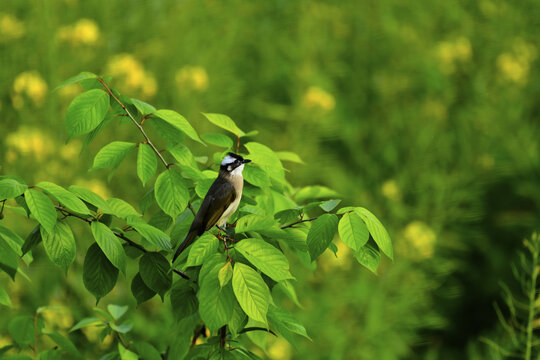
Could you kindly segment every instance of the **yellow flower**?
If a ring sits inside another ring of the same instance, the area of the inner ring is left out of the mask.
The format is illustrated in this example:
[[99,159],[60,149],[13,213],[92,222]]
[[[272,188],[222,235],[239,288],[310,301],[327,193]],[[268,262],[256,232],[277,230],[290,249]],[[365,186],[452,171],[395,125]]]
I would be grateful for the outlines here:
[[457,64],[466,62],[472,57],[472,50],[469,38],[461,37],[451,41],[443,41],[438,44],[436,50],[436,56],[439,62],[439,66],[443,72],[450,74],[454,72]]
[[57,36],[61,41],[68,43],[75,46],[80,45],[94,45],[98,42],[100,35],[99,27],[97,25],[93,20],[87,19],[79,19],[75,24],[71,25],[64,26],[58,29]]
[[395,201],[399,201],[401,198],[401,192],[395,180],[391,179],[384,182],[381,188],[381,191],[384,196],[390,200]]
[[419,260],[431,258],[434,253],[434,249],[436,241],[436,234],[428,225],[420,221],[413,221],[406,226],[403,232],[403,236],[405,241],[403,245],[407,248],[403,251],[411,257],[411,258]]
[[24,24],[11,14],[0,14],[0,42],[6,42],[18,39],[22,37],[25,33],[25,28]]
[[497,59],[497,66],[502,77],[504,79],[519,85],[523,85],[527,82],[531,63],[536,59],[537,55],[536,48],[531,44],[526,43],[521,39],[514,40],[513,51],[500,54]]
[[207,72],[203,67],[199,66],[184,66],[176,72],[175,79],[178,86],[180,90],[188,89],[189,90],[193,90],[201,92],[205,91],[207,89],[209,81]]
[[104,183],[99,180],[95,179],[78,179],[77,181],[76,179],[76,184],[82,186],[91,190],[105,199],[107,199],[111,197],[109,189],[108,189]]
[[154,96],[157,90],[157,84],[155,78],[144,69],[143,65],[130,54],[120,54],[112,57],[109,61],[106,68],[107,74],[112,75],[115,81],[119,84],[118,87],[125,91],[145,99]]
[[54,150],[54,144],[52,140],[44,134],[40,129],[21,126],[17,131],[9,134],[6,138],[6,143],[8,150],[8,155],[6,160],[9,162],[16,160],[16,154],[27,157],[32,157],[39,161],[40,161],[51,155]]
[[309,87],[303,98],[304,106],[308,108],[319,109],[325,111],[332,111],[335,107],[335,100],[333,96],[329,93],[322,89],[318,87],[313,86]]
[[39,107],[43,105],[48,90],[48,86],[41,76],[37,71],[28,71],[20,74],[15,78],[13,85],[13,90],[12,101],[13,105],[16,109],[20,109],[24,104],[24,96],[28,97],[32,101],[35,106]]

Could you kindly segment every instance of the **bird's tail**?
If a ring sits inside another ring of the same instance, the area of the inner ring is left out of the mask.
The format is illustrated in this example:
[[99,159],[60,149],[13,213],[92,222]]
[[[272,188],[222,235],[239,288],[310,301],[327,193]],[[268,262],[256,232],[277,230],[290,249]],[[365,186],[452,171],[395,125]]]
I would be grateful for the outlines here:
[[195,238],[197,235],[197,231],[195,230],[191,230],[188,234],[185,239],[181,244],[175,254],[173,258],[173,263],[184,250],[190,245],[194,242]]

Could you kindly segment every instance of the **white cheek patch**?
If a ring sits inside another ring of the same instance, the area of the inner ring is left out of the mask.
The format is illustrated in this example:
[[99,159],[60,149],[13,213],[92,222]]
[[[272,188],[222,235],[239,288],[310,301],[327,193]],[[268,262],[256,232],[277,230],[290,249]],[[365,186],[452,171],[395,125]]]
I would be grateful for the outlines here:
[[224,157],[221,163],[222,166],[225,165],[231,164],[235,162],[236,159],[228,155],[225,157]]
[[244,168],[244,164],[241,165],[234,169],[231,173],[232,176],[241,176],[242,174],[242,172]]

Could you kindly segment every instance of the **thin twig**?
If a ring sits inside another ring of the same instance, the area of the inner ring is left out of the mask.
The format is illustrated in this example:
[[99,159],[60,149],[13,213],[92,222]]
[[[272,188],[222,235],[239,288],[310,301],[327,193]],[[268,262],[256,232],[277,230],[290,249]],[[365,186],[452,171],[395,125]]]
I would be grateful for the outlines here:
[[290,224],[281,226],[281,229],[290,228],[288,227],[293,227],[295,225],[300,223],[313,221],[317,219],[319,217],[313,217],[315,218],[306,219],[302,219],[297,221]]
[[126,107],[114,94],[109,87],[102,78],[98,78],[98,80],[104,87],[107,91],[122,108],[126,113],[127,115],[137,127],[146,139],[147,143],[158,156],[166,168],[169,168],[170,166],[164,158],[160,152],[154,145],[149,138],[141,124],[138,123]]
[[173,269],[173,272],[179,275],[183,278],[187,280],[190,280],[190,276],[183,272],[177,269]]
[[136,243],[121,233],[114,231],[113,230],[114,235],[123,240],[127,242],[129,245],[134,247],[140,250],[145,253],[148,252],[144,247]]

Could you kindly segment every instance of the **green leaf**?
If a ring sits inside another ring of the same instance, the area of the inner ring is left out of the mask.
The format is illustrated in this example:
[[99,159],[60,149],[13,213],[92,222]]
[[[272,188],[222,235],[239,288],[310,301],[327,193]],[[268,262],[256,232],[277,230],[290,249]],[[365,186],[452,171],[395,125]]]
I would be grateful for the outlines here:
[[235,245],[234,249],[239,252],[251,263],[269,277],[276,281],[280,281],[294,278],[289,271],[289,263],[283,252],[261,239],[251,238],[241,240]]
[[244,216],[238,220],[236,226],[236,230],[235,228],[236,233],[241,233],[250,231],[254,231],[265,230],[271,228],[275,223],[274,219],[269,216],[264,216],[253,214],[248,215]]
[[302,306],[299,302],[296,292],[296,291],[290,280],[284,280],[286,281],[281,281],[273,287],[273,292],[275,288],[280,290],[292,300],[298,307],[302,308]]
[[175,315],[175,319],[179,321],[193,314],[197,311],[199,304],[194,290],[191,286],[187,281],[176,281],[171,290],[170,297],[171,304],[173,313]]
[[147,144],[141,143],[138,150],[137,165],[137,174],[143,185],[144,186],[148,180],[150,180],[154,175],[157,169],[157,158],[154,152],[151,147]]
[[127,349],[119,342],[118,345],[118,351],[120,355],[120,359],[123,360],[137,360],[140,358],[135,353]]
[[173,220],[170,216],[166,214],[160,209],[158,212],[154,213],[150,219],[149,218],[148,224],[157,228],[164,232],[167,231],[172,224]]
[[157,110],[152,115],[160,118],[184,133],[189,137],[194,140],[204,145],[204,143],[199,137],[196,131],[191,125],[183,116],[172,110]]
[[101,148],[97,154],[94,159],[92,170],[95,169],[107,168],[109,167],[116,168],[129,153],[136,145],[135,143],[118,141],[114,141]]
[[[63,351],[62,350],[57,348],[58,349],[51,349],[40,352],[37,358],[37,360],[62,360],[62,355]],[[30,358],[28,357],[28,359],[32,359]],[[22,360],[22,357],[21,359],[18,360]]]
[[127,311],[128,310],[128,306],[127,305],[123,306],[113,304],[109,304],[107,307],[107,309],[111,315],[112,315],[115,320],[119,320]]
[[231,263],[232,262],[226,262],[226,264],[220,269],[218,273],[218,277],[220,288],[222,288],[229,283],[229,282],[232,278],[233,273],[233,269]]
[[34,321],[33,317],[28,315],[18,316],[14,318],[9,322],[8,329],[9,333],[15,342],[21,347],[27,346],[34,343],[35,339],[35,332]]
[[96,298],[96,302],[109,293],[115,286],[118,276],[119,271],[107,258],[100,248],[97,243],[91,245],[86,254],[83,267],[83,282],[85,286]]
[[324,211],[329,212],[333,210],[341,201],[340,199],[333,199],[324,202],[318,205],[324,210]]
[[71,84],[77,83],[81,81],[86,79],[97,78],[97,75],[94,74],[89,72],[81,72],[79,74],[69,78],[56,87],[53,91],[54,92],[55,92],[61,88]]
[[5,271],[13,280],[17,272],[19,256],[13,249],[7,241],[5,241],[3,237],[0,237],[0,269]]
[[20,183],[14,179],[9,178],[5,178],[0,181],[0,200],[14,198],[22,194],[29,188],[25,185]]
[[[234,302],[234,295],[231,286],[229,285],[222,288],[219,286],[218,273],[223,265],[222,261],[204,264],[202,268],[211,268],[205,271],[206,275],[202,279],[200,276],[200,289],[198,294],[199,308],[199,312],[202,320],[210,331],[216,331],[229,322],[232,316]],[[201,273],[204,271],[201,268]]]
[[73,343],[68,339],[57,332],[55,331],[44,330],[43,333],[47,335],[58,345],[67,353],[70,355],[80,358],[82,357],[81,355]]
[[311,259],[313,261],[323,253],[331,242],[336,232],[338,225],[338,219],[336,215],[330,214],[323,214],[314,221],[310,229],[306,240]]
[[253,185],[262,188],[271,186],[271,182],[270,179],[264,170],[261,169],[254,166],[246,165],[243,171],[244,180]]
[[111,198],[106,200],[106,202],[110,209],[112,214],[119,218],[123,219],[127,219],[127,218],[132,216],[137,217],[143,216],[133,208],[130,204],[125,201],[121,199],[115,198]]
[[75,259],[76,253],[76,243],[71,229],[68,224],[62,221],[58,221],[51,231],[47,233],[41,226],[41,236],[43,240],[43,244],[48,256],[54,264],[63,270],[67,273],[68,269]]
[[160,250],[171,250],[171,245],[170,241],[169,236],[162,231],[150,225],[145,223],[141,220],[135,220],[136,218],[131,217],[127,219],[127,223],[131,226],[150,244]]
[[22,256],[22,252],[21,247],[23,245],[24,241],[20,236],[8,228],[4,227],[5,226],[0,225],[0,238],[3,239],[12,250],[18,254],[16,255]]
[[295,198],[298,203],[303,203],[307,200],[329,198],[339,196],[335,191],[323,186],[306,186],[296,193]]
[[68,331],[72,332],[85,327],[97,324],[101,324],[105,323],[99,318],[95,317],[91,317],[89,318],[85,318],[80,321]]
[[277,330],[281,333],[280,329],[285,329],[291,332],[302,336],[310,340],[312,339],[308,335],[306,330],[304,326],[299,323],[290,313],[283,309],[272,305],[269,310],[268,314],[268,318],[271,324],[271,325],[275,326]]
[[112,230],[107,226],[100,222],[91,222],[91,231],[97,243],[105,255],[113,265],[125,274],[126,270],[126,255],[120,239],[116,237]]
[[208,113],[202,113],[211,123],[232,133],[238,137],[244,136],[245,134],[235,123],[231,118],[227,116],[222,114]]
[[362,247],[357,251],[353,254],[359,263],[367,268],[375,274],[377,274],[377,269],[380,262],[380,253],[376,245],[371,240],[367,244]]
[[67,208],[80,214],[87,215],[91,215],[90,211],[86,205],[78,198],[72,193],[60,186],[50,182],[39,182],[36,186],[51,196]]
[[137,306],[155,296],[156,292],[149,288],[144,282],[139,272],[133,279],[131,285],[131,290],[134,296],[137,301]]
[[8,294],[7,293],[3,288],[0,288],[0,304],[10,308],[12,308],[12,304]]
[[142,359],[147,360],[162,360],[161,354],[151,345],[147,343],[139,341],[137,341],[134,345],[137,352],[138,352]]
[[194,242],[190,249],[187,262],[185,267],[196,266],[201,265],[208,257],[217,252],[218,247],[219,243],[217,238],[211,234],[204,234]]
[[338,230],[341,238],[343,242],[354,250],[358,250],[365,245],[369,238],[369,233],[365,223],[360,216],[353,212],[344,214],[339,222]]
[[167,169],[158,176],[155,185],[155,198],[160,208],[166,213],[175,219],[180,213],[182,213],[187,206],[189,198],[189,193],[180,174],[175,169]]
[[249,266],[237,262],[234,267],[232,286],[236,297],[241,307],[248,316],[254,320],[267,324],[266,316],[270,301],[270,292],[267,285],[259,274]]
[[245,145],[249,152],[249,159],[253,161],[253,164],[257,165],[263,170],[272,178],[279,182],[284,182],[285,178],[285,173],[281,162],[279,158],[276,153],[266,146],[262,144],[254,142],[250,142]]
[[57,218],[56,210],[52,201],[44,194],[38,191],[31,189],[27,189],[24,193],[25,200],[28,207],[33,215],[46,231],[49,232],[54,228]]
[[170,270],[170,265],[167,259],[159,253],[153,252],[147,252],[141,258],[139,264],[139,270],[143,281],[148,287],[159,294],[164,300],[164,295],[170,288],[172,284],[172,273]]
[[355,208],[355,213],[359,215],[365,223],[369,232],[378,246],[389,258],[393,260],[393,249],[390,237],[385,228],[379,220],[368,210],[359,206],[358,208]]
[[223,134],[219,133],[208,133],[201,136],[203,140],[207,143],[221,147],[228,148],[228,149],[232,148],[234,144],[232,139],[229,137]]
[[143,101],[134,98],[130,98],[132,103],[143,116],[148,115],[155,112],[157,109],[153,106]]
[[97,136],[116,115],[109,113],[108,113],[95,129],[88,133],[83,141],[80,154],[84,152],[86,148]]
[[112,214],[112,210],[109,207],[107,203],[102,197],[90,190],[80,186],[75,185],[71,185],[68,190],[76,195],[83,200],[95,206],[99,209],[101,209],[103,213]]
[[194,156],[193,155],[189,149],[185,146],[181,144],[177,144],[173,145],[170,145],[166,148],[180,165],[191,166],[195,166]]
[[205,197],[209,189],[215,180],[214,178],[205,178],[198,181],[195,189],[197,196],[199,196],[202,200]]
[[165,121],[160,118],[154,117],[148,118],[148,120],[157,134],[162,138],[169,144],[178,144],[182,142],[185,138],[185,134],[172,125]]
[[234,303],[233,309],[233,313],[231,319],[228,324],[229,329],[234,338],[237,337],[239,332],[243,329],[247,322],[247,316],[240,306],[236,300]]
[[296,153],[292,152],[276,152],[276,153],[280,160],[285,161],[293,162],[301,164],[305,164],[304,163],[300,157]]
[[105,91],[98,89],[92,89],[77,96],[71,103],[67,109],[65,117],[65,125],[68,136],[68,138],[88,133],[97,127],[104,118],[109,106],[109,96]]

